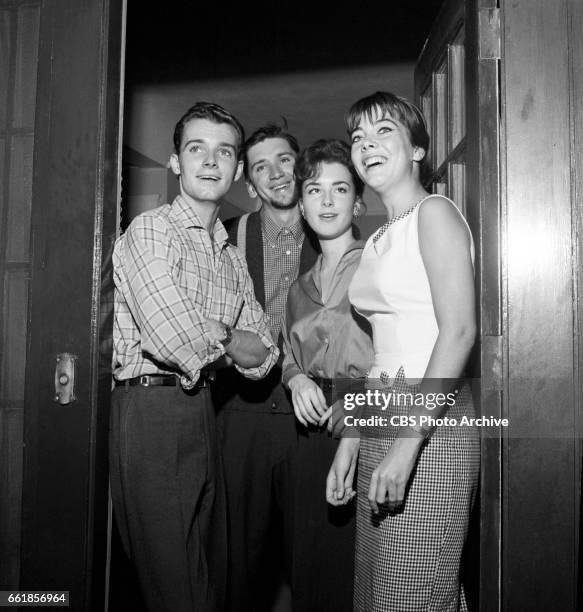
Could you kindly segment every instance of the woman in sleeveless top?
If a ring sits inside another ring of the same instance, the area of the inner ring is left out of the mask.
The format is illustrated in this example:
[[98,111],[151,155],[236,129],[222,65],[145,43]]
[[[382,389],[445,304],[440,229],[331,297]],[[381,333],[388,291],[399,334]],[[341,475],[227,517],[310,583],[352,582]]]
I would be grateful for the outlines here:
[[353,238],[352,221],[360,211],[363,186],[351,163],[349,146],[340,140],[320,140],[305,149],[296,161],[295,171],[303,216],[318,238],[322,252],[312,269],[299,277],[289,290],[283,329],[284,345],[283,380],[292,392],[292,400],[298,421],[298,447],[296,457],[296,484],[294,495],[294,534],[292,580],[292,598],[294,612],[321,610],[351,611],[353,594],[355,514],[354,503],[331,509],[323,494],[323,486],[339,440],[329,434],[325,425],[335,399],[334,391],[360,380],[360,387],[364,389],[364,377],[372,362],[372,344],[368,322],[354,312],[348,299],[348,287],[359,261],[364,243]]
[[[374,360],[368,375],[369,385],[393,399],[383,411],[376,400],[369,400],[359,416],[366,418],[357,435],[346,435],[341,441],[327,480],[327,501],[336,506],[348,501],[352,484],[350,467],[358,453],[357,533],[354,608],[360,611],[419,611],[450,612],[468,609],[459,578],[460,560],[476,488],[479,465],[479,436],[477,430],[461,418],[474,416],[469,386],[458,383],[476,336],[472,237],[464,218],[451,200],[425,192],[421,180],[430,139],[421,112],[406,100],[389,93],[378,92],[355,103],[348,114],[347,125],[352,143],[352,161],[365,184],[378,194],[387,211],[388,220],[367,242],[348,293],[353,306],[370,321],[373,330]],[[370,417],[389,416],[387,422]]]

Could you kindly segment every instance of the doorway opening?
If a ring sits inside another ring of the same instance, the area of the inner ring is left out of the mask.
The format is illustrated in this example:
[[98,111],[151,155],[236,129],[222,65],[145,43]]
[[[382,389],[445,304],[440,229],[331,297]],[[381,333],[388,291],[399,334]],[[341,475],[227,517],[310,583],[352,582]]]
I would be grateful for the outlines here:
[[[343,11],[339,8],[327,9],[299,2],[286,12],[273,15],[273,7],[243,5],[220,12],[214,7],[182,1],[172,3],[172,9],[153,1],[128,6],[126,52],[121,226],[126,226],[136,214],[172,200],[178,192],[176,179],[166,166],[172,150],[172,134],[176,120],[196,101],[205,100],[219,103],[232,112],[241,120],[248,134],[264,123],[284,119],[302,147],[321,137],[345,138],[344,114],[356,99],[378,90],[387,90],[413,100],[415,63],[444,0],[427,0],[421,12],[407,0],[392,1],[390,11]],[[110,610],[139,609],[139,592],[130,566],[125,558],[114,528],[110,586]],[[243,182],[239,181],[233,187],[222,205],[220,215],[223,220],[254,210],[256,205],[247,195]],[[371,192],[365,192],[367,214],[358,222],[364,239],[384,222],[386,214],[380,202]],[[477,540],[470,550],[473,570],[466,578],[470,602],[477,600]]]

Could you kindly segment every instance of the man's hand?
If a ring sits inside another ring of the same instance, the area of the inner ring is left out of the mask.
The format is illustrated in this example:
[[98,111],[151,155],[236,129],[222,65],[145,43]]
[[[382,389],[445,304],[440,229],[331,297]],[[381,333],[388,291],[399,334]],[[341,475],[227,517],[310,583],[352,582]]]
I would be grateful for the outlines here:
[[329,504],[336,506],[344,505],[351,501],[356,494],[353,488],[353,483],[357,462],[360,440],[357,436],[356,438],[343,438],[340,442],[333,462],[328,474],[326,484],[326,498]]
[[292,393],[292,401],[297,419],[306,427],[309,423],[314,424],[318,424],[321,418],[327,411],[326,400],[322,391],[316,383],[304,374],[297,374],[288,382],[288,386]]
[[224,339],[226,334],[225,329],[225,324],[219,321],[212,319],[205,319],[204,323],[209,334],[212,342],[214,347],[215,346]]
[[[225,364],[234,363],[245,368],[252,368],[260,366],[268,357],[269,351],[257,334],[253,332],[232,328],[232,340],[225,347]],[[205,319],[205,325],[211,339],[215,346],[226,339],[227,335],[227,325],[219,321],[211,319]]]

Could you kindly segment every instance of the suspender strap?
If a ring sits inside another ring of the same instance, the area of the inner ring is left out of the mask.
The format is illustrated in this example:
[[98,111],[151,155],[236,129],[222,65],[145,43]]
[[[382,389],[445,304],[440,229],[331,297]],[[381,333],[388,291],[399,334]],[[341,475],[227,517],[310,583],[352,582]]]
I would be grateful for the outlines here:
[[241,216],[237,228],[237,246],[243,254],[246,254],[246,235],[247,221],[250,213],[246,213]]

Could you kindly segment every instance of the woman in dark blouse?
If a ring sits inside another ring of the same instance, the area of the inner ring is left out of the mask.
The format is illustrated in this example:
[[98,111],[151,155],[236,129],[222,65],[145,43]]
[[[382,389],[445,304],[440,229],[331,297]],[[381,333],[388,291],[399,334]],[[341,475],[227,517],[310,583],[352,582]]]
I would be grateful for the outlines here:
[[294,538],[292,583],[293,611],[323,609],[339,611],[352,609],[354,554],[354,508],[350,505],[338,507],[328,506],[323,492],[329,467],[339,441],[327,432],[326,423],[332,411],[331,406],[349,382],[363,379],[372,361],[372,346],[368,324],[349,305],[347,290],[360,259],[363,243],[354,239],[351,223],[361,211],[363,185],[352,165],[349,146],[340,140],[319,140],[303,151],[295,166],[302,214],[319,239],[321,254],[312,269],[298,278],[289,290],[283,331],[284,345],[283,381],[289,387],[300,431],[296,464],[297,474],[294,502]]

